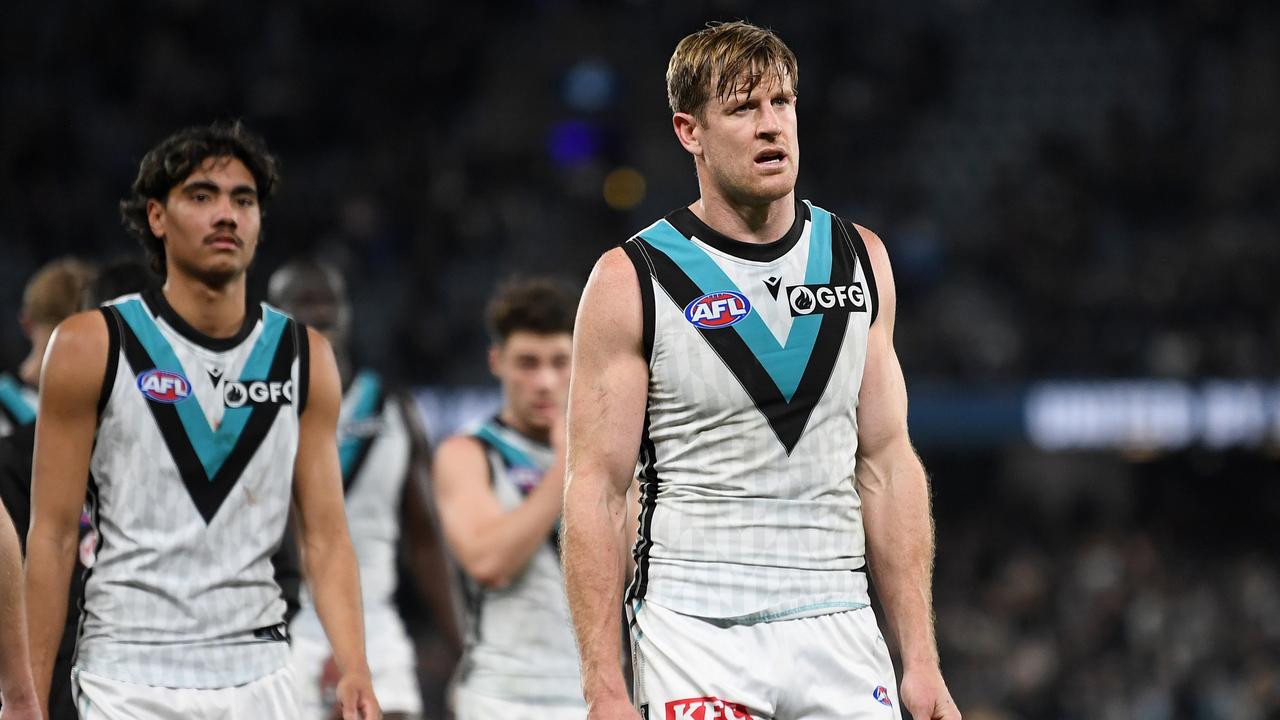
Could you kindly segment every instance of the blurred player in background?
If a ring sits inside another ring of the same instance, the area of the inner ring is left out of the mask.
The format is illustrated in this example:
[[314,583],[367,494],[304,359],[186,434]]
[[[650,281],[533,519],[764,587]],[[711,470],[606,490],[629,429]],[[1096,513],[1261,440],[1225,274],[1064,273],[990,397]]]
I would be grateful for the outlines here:
[[[41,363],[50,336],[59,323],[79,310],[83,293],[97,276],[89,265],[70,257],[50,262],[36,272],[26,286],[20,319],[22,326],[32,343],[32,349],[20,372],[24,382],[23,393],[38,394]],[[79,621],[85,564],[91,560],[96,541],[86,514],[81,513],[79,530],[79,548],[69,585],[66,617],[62,640],[58,647],[50,693],[48,720],[75,720],[76,716],[70,681],[70,675],[75,647],[75,629]],[[30,521],[31,497],[31,474],[36,412],[34,398],[23,423],[13,425],[8,434],[0,439],[0,496],[17,528],[21,546]],[[0,379],[0,396],[8,403],[16,399],[5,386],[6,379]]]
[[101,264],[85,289],[82,305],[83,309],[92,309],[124,295],[143,292],[160,287],[160,279],[143,260],[130,257],[123,257]]
[[[426,438],[414,400],[406,393],[391,391],[375,371],[355,368],[350,350],[352,311],[343,278],[333,266],[314,260],[295,260],[276,271],[269,281],[269,300],[327,338],[333,348],[344,393],[339,419],[338,441],[348,521],[360,569],[368,656],[375,690],[387,720],[419,717],[423,710],[413,646],[392,599],[400,580],[396,559],[401,548],[419,592],[431,603],[436,627],[452,648],[459,645],[447,560],[428,502],[430,457]],[[332,700],[326,697],[336,676],[331,649],[309,594],[303,594],[303,608],[291,626],[294,669],[303,716],[309,720],[329,717]]]
[[503,287],[488,307],[488,322],[493,343],[488,365],[503,387],[503,404],[499,413],[470,433],[450,438],[438,449],[435,472],[437,502],[449,545],[463,572],[467,614],[467,645],[455,679],[453,698],[457,720],[518,719],[584,719],[577,659],[563,586],[557,534],[561,514],[564,467],[564,415],[569,375],[575,300],[548,280],[528,280]]
[[335,434],[340,397],[337,369],[326,339],[272,308],[245,304],[246,273],[258,245],[263,207],[277,183],[276,163],[261,141],[238,124],[188,128],[167,138],[143,158],[131,197],[121,203],[122,215],[165,278],[162,290],[130,295],[102,308],[73,316],[58,326],[46,355],[36,441],[31,529],[28,534],[27,592],[42,601],[29,610],[33,667],[39,700],[46,705],[55,649],[60,637],[81,501],[91,471],[91,515],[101,541],[88,577],[73,680],[80,717],[139,720],[198,717],[294,719],[298,717],[280,595],[268,560],[282,538],[291,498],[297,511],[307,570],[343,675],[338,691],[346,719],[380,717],[365,658],[357,569],[344,518]]
[[37,402],[37,390],[42,360],[51,335],[57,325],[79,309],[80,294],[92,279],[94,271],[90,265],[74,258],[63,258],[44,265],[32,276],[24,290],[19,318],[20,324],[31,345],[31,350],[20,366],[17,378],[7,373],[0,374],[0,437],[7,435],[20,426],[34,424]]
[[[902,700],[917,720],[960,717],[940,674],[931,609],[932,527],[925,473],[907,437],[905,386],[892,344],[895,304],[893,280],[884,246],[876,235],[797,198],[796,58],[777,35],[738,21],[711,25],[679,42],[666,75],[675,133],[695,162],[701,198],[644,230],[598,262],[584,295],[577,329],[570,408],[565,563],[592,719],[702,717],[826,720],[901,716],[892,662],[868,601],[867,562],[903,658]],[[643,492],[636,574],[626,597],[632,614],[636,710],[631,707],[618,662],[616,619],[624,564],[618,559],[629,483],[639,454]]]

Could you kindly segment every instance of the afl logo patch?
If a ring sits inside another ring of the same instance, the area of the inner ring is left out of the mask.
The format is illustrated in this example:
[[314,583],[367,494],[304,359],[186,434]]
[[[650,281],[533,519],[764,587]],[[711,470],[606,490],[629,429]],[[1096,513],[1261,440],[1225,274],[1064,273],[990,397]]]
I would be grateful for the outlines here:
[[704,329],[717,329],[732,326],[746,317],[751,311],[751,304],[743,294],[731,291],[721,291],[706,294],[692,301],[684,310],[685,317],[691,324]]
[[872,693],[874,699],[881,704],[887,706],[892,706],[892,702],[889,696],[887,689],[883,686],[877,686]]
[[152,369],[138,375],[136,383],[139,390],[149,399],[156,402],[171,404],[186,400],[191,395],[191,387],[186,377],[182,374],[158,369]]

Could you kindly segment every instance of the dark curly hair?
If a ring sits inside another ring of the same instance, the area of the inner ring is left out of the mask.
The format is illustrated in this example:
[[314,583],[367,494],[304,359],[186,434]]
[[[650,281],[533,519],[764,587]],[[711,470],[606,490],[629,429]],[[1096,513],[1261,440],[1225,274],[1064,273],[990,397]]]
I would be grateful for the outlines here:
[[518,330],[542,335],[573,332],[578,299],[557,281],[543,277],[528,278],[515,278],[503,283],[489,303],[486,314],[488,329],[494,343],[500,345]]
[[188,127],[169,136],[146,154],[140,164],[138,174],[132,185],[131,195],[120,202],[121,217],[126,229],[138,239],[148,256],[152,270],[164,277],[166,273],[166,257],[163,240],[151,232],[146,210],[148,200],[154,199],[164,203],[170,190],[186,179],[209,157],[233,157],[240,160],[254,177],[259,201],[263,212],[279,181],[278,163],[261,138],[247,129],[240,121],[230,122],[219,121],[206,126]]

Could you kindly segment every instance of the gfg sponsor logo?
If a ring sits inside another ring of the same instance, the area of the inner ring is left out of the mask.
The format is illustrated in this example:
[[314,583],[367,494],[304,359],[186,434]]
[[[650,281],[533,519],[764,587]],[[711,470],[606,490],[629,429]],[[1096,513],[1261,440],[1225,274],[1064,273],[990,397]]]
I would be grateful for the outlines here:
[[139,374],[136,381],[138,389],[149,399],[156,402],[171,404],[183,401],[191,395],[191,387],[186,377],[182,374],[158,369],[152,369]]
[[752,720],[752,717],[744,705],[712,697],[702,697],[671,701],[666,704],[666,711],[665,720]]
[[847,285],[808,285],[788,286],[787,297],[792,317],[797,317],[815,314],[862,312],[867,311],[865,293],[862,283],[857,282]]
[[224,405],[229,408],[238,408],[248,404],[259,405],[293,403],[292,380],[287,381],[252,381],[226,382],[223,386]]
[[684,310],[686,319],[695,326],[706,329],[717,329],[732,326],[747,316],[752,308],[745,296],[737,292],[729,291],[721,291],[706,294],[692,301]]
[[874,699],[881,704],[887,706],[891,707],[892,705],[888,690],[883,686],[877,686],[872,693]]

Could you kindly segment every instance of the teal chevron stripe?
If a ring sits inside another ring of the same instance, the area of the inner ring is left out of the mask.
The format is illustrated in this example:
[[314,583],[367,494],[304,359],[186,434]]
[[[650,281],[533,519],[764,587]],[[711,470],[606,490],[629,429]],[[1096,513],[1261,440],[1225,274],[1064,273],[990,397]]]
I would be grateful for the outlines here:
[[[216,433],[210,426],[198,401],[193,398],[174,404],[192,446],[201,462],[208,479],[212,481],[236,444],[253,409],[250,405],[226,409],[221,423]],[[116,305],[121,314],[159,369],[180,374],[190,379],[169,344],[152,319],[140,300],[135,299]],[[264,311],[264,325],[240,375],[240,381],[265,380],[288,317],[267,307]]]
[[[256,380],[266,380],[284,329],[289,321],[287,316],[271,308],[263,306],[263,328],[240,373],[240,381],[245,383]],[[209,458],[217,457],[216,464],[208,476],[212,478],[236,444],[253,411],[253,406],[247,403],[238,408],[226,408],[217,432],[212,435],[217,446],[209,450]],[[193,445],[209,473],[210,464],[205,453],[193,439]],[[199,419],[204,420],[203,412]],[[179,410],[184,403],[179,403]]]
[[536,468],[540,466],[526,454],[514,445],[500,433],[492,429],[489,422],[474,432],[475,436],[484,440],[497,449],[509,465],[516,467],[528,467]]
[[36,412],[22,392],[19,384],[9,375],[0,376],[0,404],[4,405],[17,423],[25,425],[35,421]]
[[[369,419],[377,407],[382,384],[378,375],[371,371],[361,371],[355,378],[349,391],[356,399],[348,423],[358,422]],[[349,478],[360,452],[362,437],[353,435],[344,437],[340,444],[339,451],[343,478]]]
[[[742,320],[732,326],[768,373],[788,403],[794,395],[809,361],[822,320],[820,314],[794,318],[785,345],[780,344],[757,313],[752,311]],[[709,255],[664,220],[641,232],[641,237],[671,258],[704,293],[727,291],[742,292]],[[831,218],[829,213],[810,205],[809,252],[806,269],[805,284],[825,284],[830,281],[832,256],[831,245]]]

